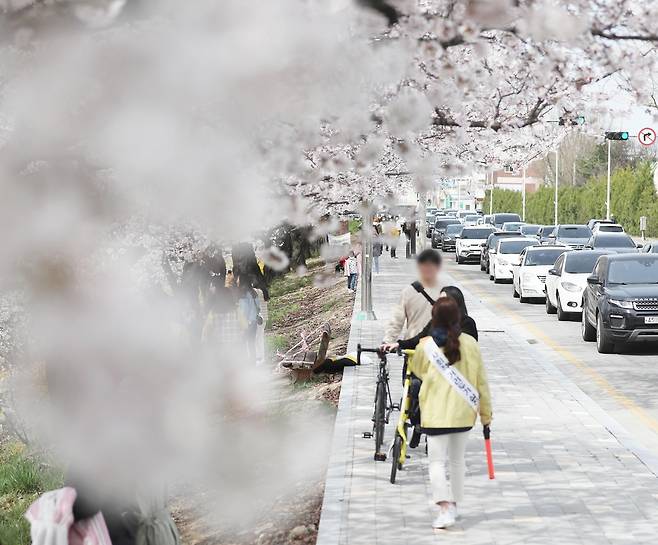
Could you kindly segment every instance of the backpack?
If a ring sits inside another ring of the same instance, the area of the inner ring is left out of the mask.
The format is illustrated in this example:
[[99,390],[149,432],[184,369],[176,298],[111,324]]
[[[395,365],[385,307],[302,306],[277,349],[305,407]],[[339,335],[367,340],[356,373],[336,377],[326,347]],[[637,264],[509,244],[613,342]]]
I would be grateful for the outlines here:
[[424,296],[424,297],[429,303],[432,307],[435,303],[435,302],[429,295],[426,291],[425,289],[419,281],[414,281],[411,285],[417,292]]

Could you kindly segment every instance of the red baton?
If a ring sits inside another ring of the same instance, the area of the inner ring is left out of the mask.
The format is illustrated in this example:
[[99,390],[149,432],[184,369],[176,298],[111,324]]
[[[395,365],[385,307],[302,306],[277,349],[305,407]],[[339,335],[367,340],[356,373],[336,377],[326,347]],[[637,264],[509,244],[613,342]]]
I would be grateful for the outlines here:
[[488,473],[489,479],[493,480],[495,478],[494,469],[493,457],[491,444],[490,437],[490,428],[488,425],[483,427],[483,432],[485,441],[486,457],[487,457]]

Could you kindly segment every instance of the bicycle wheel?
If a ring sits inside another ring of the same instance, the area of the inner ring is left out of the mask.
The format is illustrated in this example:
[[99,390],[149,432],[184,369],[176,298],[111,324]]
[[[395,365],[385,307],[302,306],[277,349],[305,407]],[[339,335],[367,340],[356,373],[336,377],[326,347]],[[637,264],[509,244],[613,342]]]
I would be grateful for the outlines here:
[[399,460],[401,454],[402,442],[402,438],[396,430],[395,438],[392,450],[392,457],[390,479],[391,484],[395,484],[397,472],[401,467],[401,463],[400,465]]
[[384,436],[386,412],[386,403],[387,399],[386,394],[386,390],[384,382],[379,382],[377,386],[376,397],[374,421],[375,451],[375,458],[379,454],[384,440]]

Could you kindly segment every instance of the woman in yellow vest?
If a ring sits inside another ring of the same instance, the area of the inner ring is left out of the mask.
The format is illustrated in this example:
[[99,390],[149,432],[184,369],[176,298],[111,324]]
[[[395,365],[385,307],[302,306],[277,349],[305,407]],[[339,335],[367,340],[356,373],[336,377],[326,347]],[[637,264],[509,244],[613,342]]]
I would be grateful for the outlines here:
[[[438,299],[432,310],[432,325],[431,334],[421,340],[410,363],[410,370],[423,381],[419,396],[422,432],[427,434],[430,478],[434,501],[440,510],[433,524],[433,528],[446,528],[454,524],[457,514],[457,506],[463,498],[465,467],[465,450],[469,432],[475,424],[478,413],[483,426],[489,426],[492,418],[491,399],[485,371],[478,343],[473,337],[461,333],[461,317],[458,305],[452,298],[447,297]],[[447,465],[450,470],[450,480],[447,479]]]

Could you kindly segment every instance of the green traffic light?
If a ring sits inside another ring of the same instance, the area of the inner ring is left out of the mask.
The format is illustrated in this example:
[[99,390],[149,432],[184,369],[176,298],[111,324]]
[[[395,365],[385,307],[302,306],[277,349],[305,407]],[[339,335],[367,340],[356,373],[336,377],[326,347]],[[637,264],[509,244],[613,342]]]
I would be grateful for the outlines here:
[[628,140],[629,138],[629,133],[624,131],[625,132],[621,132],[621,136],[620,134],[621,140]]

